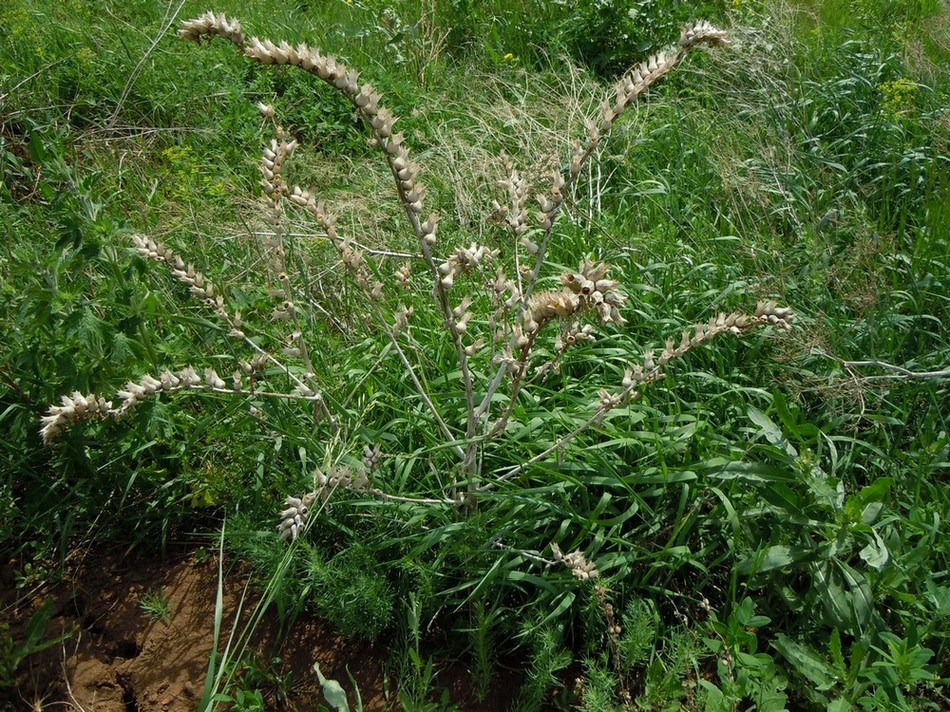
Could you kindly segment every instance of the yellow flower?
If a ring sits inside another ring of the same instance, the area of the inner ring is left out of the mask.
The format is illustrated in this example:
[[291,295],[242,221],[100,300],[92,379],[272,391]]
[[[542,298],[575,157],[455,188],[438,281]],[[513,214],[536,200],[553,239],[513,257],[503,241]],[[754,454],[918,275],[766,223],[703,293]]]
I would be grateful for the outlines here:
[[909,113],[915,108],[915,97],[919,90],[919,86],[914,82],[906,78],[899,79],[882,83],[877,88],[881,96],[881,108],[884,114],[893,120]]

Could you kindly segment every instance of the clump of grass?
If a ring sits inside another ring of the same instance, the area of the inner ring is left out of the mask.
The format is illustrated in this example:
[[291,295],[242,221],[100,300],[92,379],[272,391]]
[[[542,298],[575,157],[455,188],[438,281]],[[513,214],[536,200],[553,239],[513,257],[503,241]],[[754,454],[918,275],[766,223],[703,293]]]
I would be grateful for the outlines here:
[[152,619],[168,624],[172,623],[173,615],[170,600],[167,594],[163,591],[159,589],[152,589],[143,594],[139,601],[139,607]]

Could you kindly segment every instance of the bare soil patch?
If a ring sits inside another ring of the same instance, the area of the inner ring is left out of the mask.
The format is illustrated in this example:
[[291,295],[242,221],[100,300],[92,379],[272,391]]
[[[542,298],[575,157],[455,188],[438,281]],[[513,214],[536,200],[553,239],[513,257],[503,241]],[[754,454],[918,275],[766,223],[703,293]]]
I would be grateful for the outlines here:
[[[195,548],[166,558],[111,549],[89,552],[60,585],[29,600],[16,600],[9,567],[2,575],[3,612],[12,619],[11,632],[16,640],[30,616],[50,595],[56,599],[55,612],[46,633],[47,638],[71,631],[65,643],[25,659],[18,672],[16,689],[0,692],[0,711],[51,707],[99,712],[164,712],[195,709],[201,695],[214,641],[213,627],[218,575],[217,557]],[[343,640],[326,621],[302,615],[287,631],[281,631],[276,612],[268,611],[250,647],[274,681],[260,686],[268,710],[315,710],[323,699],[312,665],[318,661],[324,674],[339,681],[349,691],[349,674],[355,678],[366,710],[400,709],[394,693],[398,683],[387,669],[389,650],[368,642]],[[518,684],[514,674],[499,682],[499,691],[479,703],[463,665],[448,665],[438,680],[461,710],[502,710],[508,707]],[[245,620],[254,608],[255,595],[241,566],[226,567],[223,591],[224,612],[221,637],[226,638],[238,609]],[[141,608],[141,601],[149,592],[167,603],[165,620]]]

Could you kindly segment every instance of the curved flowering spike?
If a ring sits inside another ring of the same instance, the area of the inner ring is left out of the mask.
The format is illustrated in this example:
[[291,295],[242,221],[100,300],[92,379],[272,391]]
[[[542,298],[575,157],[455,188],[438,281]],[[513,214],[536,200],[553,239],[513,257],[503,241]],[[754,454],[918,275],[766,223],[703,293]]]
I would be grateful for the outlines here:
[[625,319],[621,316],[618,308],[625,303],[626,297],[617,290],[619,281],[604,278],[610,266],[606,263],[594,263],[586,259],[580,266],[580,272],[561,275],[561,280],[565,288],[560,291],[545,291],[531,296],[522,317],[527,332],[535,332],[555,318],[566,318],[591,308],[596,308],[602,322],[625,323]]
[[679,40],[679,48],[688,49],[704,43],[714,46],[721,46],[729,44],[725,31],[717,28],[705,20],[698,20],[689,24],[684,27]]
[[380,444],[378,442],[372,447],[365,445],[363,451],[363,456],[362,461],[363,465],[367,470],[372,471],[378,468],[382,457],[382,449]]
[[760,302],[757,306],[755,317],[761,321],[776,325],[785,330],[791,330],[791,322],[793,315],[792,310],[788,307],[779,307],[774,302],[769,301],[765,302]]
[[552,542],[551,547],[555,560],[564,564],[570,568],[574,577],[582,581],[586,581],[599,576],[599,572],[593,563],[587,561],[583,553],[579,550],[566,554],[564,554],[556,543]]
[[271,120],[275,118],[275,109],[273,105],[267,104],[263,102],[258,102],[257,107],[262,117],[266,120]]
[[[577,180],[583,165],[612,126],[628,107],[635,102],[642,93],[671,70],[686,53],[700,45],[720,46],[728,44],[725,31],[715,27],[705,20],[699,20],[685,26],[676,45],[647,59],[631,68],[617,83],[602,103],[600,120],[588,122],[586,140],[574,142],[574,149],[569,161],[568,182]],[[550,200],[542,201],[542,210],[539,216],[542,228],[549,233],[563,200],[564,176],[557,172],[549,194]],[[547,240],[542,243],[542,257]],[[538,277],[535,273],[532,281]],[[538,264],[543,261],[539,257]]]
[[47,414],[41,418],[42,427],[40,433],[44,443],[48,445],[68,426],[77,422],[94,419],[103,419],[112,414],[112,403],[93,394],[83,395],[77,391],[70,396],[62,396],[61,401],[62,405],[49,407]]
[[424,236],[419,227],[418,215],[423,212],[423,198],[426,189],[416,178],[417,169],[410,161],[408,152],[401,133],[392,133],[396,118],[380,104],[380,96],[370,84],[359,82],[359,73],[348,68],[334,57],[323,55],[319,50],[301,43],[295,47],[283,41],[277,44],[267,39],[253,37],[245,42],[239,23],[222,15],[209,12],[198,18],[184,22],[179,32],[181,38],[198,41],[204,37],[220,36],[230,40],[243,49],[245,55],[263,64],[293,65],[311,73],[344,94],[372,130],[377,143],[383,151],[396,179],[397,192],[404,207],[412,216],[414,228],[421,240]]
[[285,501],[287,508],[280,513],[281,521],[277,527],[281,541],[288,539],[295,540],[303,530],[310,516],[310,507],[315,497],[312,492],[299,497],[288,496]]
[[200,42],[203,37],[220,36],[229,40],[235,44],[244,47],[244,37],[241,25],[238,20],[226,17],[223,13],[216,14],[209,11],[199,17],[183,22],[178,34],[182,39]]

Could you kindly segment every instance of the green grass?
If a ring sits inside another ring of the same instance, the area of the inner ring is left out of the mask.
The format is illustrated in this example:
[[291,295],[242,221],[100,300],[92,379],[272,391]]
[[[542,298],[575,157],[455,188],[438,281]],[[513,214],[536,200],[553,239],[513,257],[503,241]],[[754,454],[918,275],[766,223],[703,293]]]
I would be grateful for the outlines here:
[[171,623],[174,617],[170,607],[170,602],[167,594],[160,590],[149,590],[142,595],[139,601],[139,607],[152,619],[156,621],[161,621],[167,625]]
[[[482,453],[486,478],[531,458],[587,418],[598,387],[618,388],[626,365],[693,323],[770,297],[792,306],[798,321],[792,333],[756,332],[691,352],[636,402],[615,410],[560,452],[479,496],[477,507],[461,510],[427,502],[392,502],[340,488],[290,549],[276,539],[282,498],[312,489],[313,472],[358,465],[364,444],[380,443],[385,454],[374,478],[384,492],[415,499],[444,492],[456,465],[384,334],[364,328],[369,307],[324,240],[295,240],[287,253],[303,298],[321,306],[307,323],[319,371],[340,379],[328,390],[345,426],[336,433],[297,404],[214,396],[153,399],[124,421],[71,429],[52,449],[39,443],[38,418],[65,392],[112,393],[129,379],[191,364],[230,374],[239,352],[217,320],[162,271],[131,254],[130,232],[161,238],[217,282],[270,349],[283,345],[265,280],[257,155],[270,135],[253,106],[268,101],[301,147],[290,169],[293,179],[316,187],[337,212],[340,230],[385,250],[416,250],[381,160],[343,98],[302,72],[254,65],[217,41],[201,49],[175,39],[170,15],[158,4],[15,1],[0,9],[0,219],[6,227],[0,260],[0,421],[8,434],[0,454],[0,549],[20,559],[19,586],[55,580],[68,551],[103,540],[165,542],[188,530],[214,535],[226,517],[228,546],[250,563],[283,621],[306,612],[329,617],[348,636],[390,640],[404,704],[423,709],[445,660],[468,660],[481,695],[491,695],[493,656],[526,661],[518,709],[538,709],[546,699],[595,711],[621,705],[625,695],[642,709],[937,709],[946,704],[950,583],[947,578],[950,448],[947,377],[914,377],[868,360],[921,373],[947,370],[950,279],[948,15],[939,1],[731,3],[733,50],[692,57],[615,127],[577,186],[548,256],[551,276],[590,253],[610,261],[628,296],[627,323],[566,354],[559,372],[525,386],[503,439]],[[508,6],[444,1],[426,18],[409,3],[221,3],[254,35],[311,43],[338,54],[380,89],[424,167],[430,206],[443,212],[440,239],[451,245],[478,241],[510,250],[511,238],[490,219],[505,150],[532,183],[544,185],[539,165],[559,165],[599,104],[604,74],[632,60],[630,42],[644,49],[674,37],[679,3],[636,3],[652,19],[643,38],[602,37],[596,57],[575,42],[592,18],[525,2],[517,22]],[[382,302],[392,312],[403,297],[415,306],[411,336],[419,375],[451,418],[465,413],[452,350],[425,289]],[[602,578],[583,582],[552,561],[551,541],[596,563]],[[312,236],[315,226],[295,216],[291,232]],[[609,632],[605,603],[611,604],[621,631]],[[179,21],[207,9],[186,1]],[[563,55],[571,52],[591,68],[573,69]]]

